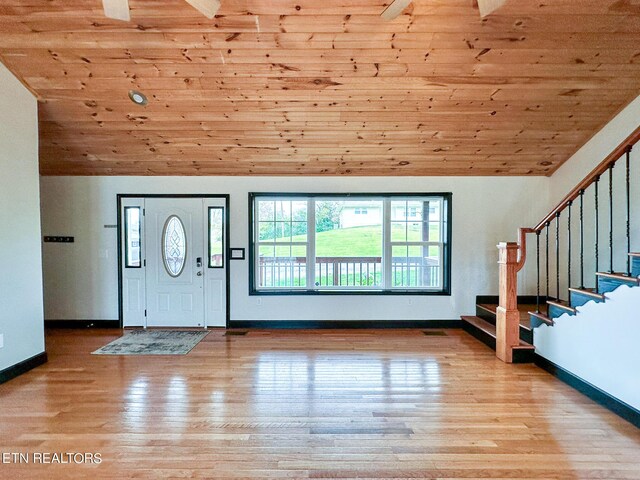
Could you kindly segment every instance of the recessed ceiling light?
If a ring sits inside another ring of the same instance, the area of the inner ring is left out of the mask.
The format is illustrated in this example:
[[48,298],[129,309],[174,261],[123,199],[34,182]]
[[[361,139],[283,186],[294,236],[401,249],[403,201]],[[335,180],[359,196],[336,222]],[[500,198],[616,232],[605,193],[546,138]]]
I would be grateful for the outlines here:
[[143,106],[148,104],[148,100],[146,96],[142,93],[136,90],[130,90],[128,94],[131,101],[138,105],[139,105]]

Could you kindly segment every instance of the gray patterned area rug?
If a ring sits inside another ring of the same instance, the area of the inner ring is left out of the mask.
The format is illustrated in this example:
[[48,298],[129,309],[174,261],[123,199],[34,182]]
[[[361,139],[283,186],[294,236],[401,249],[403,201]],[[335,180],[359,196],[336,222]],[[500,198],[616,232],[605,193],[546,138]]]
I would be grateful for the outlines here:
[[164,330],[134,330],[91,353],[99,355],[186,355],[210,332],[206,331]]

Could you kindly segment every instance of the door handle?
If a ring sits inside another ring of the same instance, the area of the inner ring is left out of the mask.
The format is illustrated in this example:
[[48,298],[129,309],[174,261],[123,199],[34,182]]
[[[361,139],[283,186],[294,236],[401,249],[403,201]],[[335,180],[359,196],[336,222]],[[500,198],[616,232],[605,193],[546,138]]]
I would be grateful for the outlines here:
[[200,271],[199,271],[195,274],[198,276],[202,276],[202,272]]
[[197,267],[201,267],[202,265],[202,257],[197,257],[196,260],[196,265]]

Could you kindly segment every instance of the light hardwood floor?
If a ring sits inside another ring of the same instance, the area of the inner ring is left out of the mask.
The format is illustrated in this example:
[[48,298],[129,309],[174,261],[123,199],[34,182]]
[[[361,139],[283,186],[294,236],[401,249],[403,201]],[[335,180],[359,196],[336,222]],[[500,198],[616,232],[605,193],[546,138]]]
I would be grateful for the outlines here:
[[224,336],[223,331],[213,331],[188,356],[138,357],[94,356],[89,353],[117,337],[119,330],[53,330],[46,335],[50,362],[0,387],[0,451],[5,452],[98,452],[104,461],[98,465],[0,464],[0,478],[98,478],[361,478],[640,479],[640,431],[535,366],[502,364],[488,348],[460,330],[444,330],[445,336],[426,336],[420,330],[334,331],[252,331],[246,336]]

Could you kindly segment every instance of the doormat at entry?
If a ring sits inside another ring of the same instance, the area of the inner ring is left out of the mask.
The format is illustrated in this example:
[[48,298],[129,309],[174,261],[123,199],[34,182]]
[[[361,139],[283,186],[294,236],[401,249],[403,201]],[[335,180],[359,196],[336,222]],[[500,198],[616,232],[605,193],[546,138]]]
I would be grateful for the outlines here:
[[95,351],[91,354],[104,355],[186,355],[210,332],[206,331],[162,330],[135,330],[128,333]]

